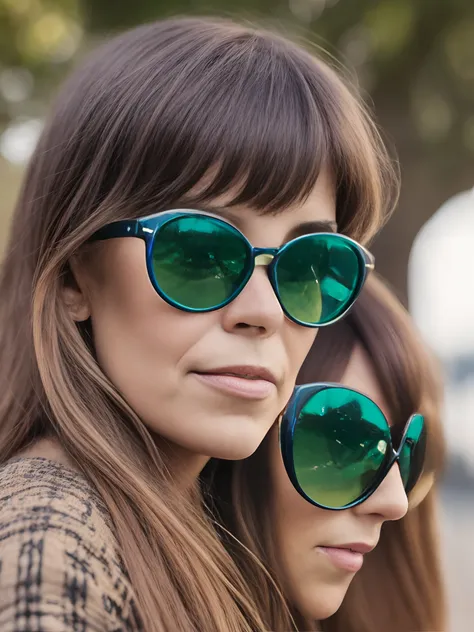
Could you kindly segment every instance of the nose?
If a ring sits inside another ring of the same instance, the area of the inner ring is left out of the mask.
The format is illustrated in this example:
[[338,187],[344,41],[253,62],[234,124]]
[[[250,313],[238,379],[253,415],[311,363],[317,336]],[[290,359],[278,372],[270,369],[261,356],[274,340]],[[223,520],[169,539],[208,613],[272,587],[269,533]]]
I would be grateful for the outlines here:
[[362,504],[354,508],[359,514],[370,514],[379,516],[385,521],[393,521],[401,519],[406,515],[408,508],[408,499],[403,484],[398,464],[395,463],[381,484],[373,494]]
[[268,278],[266,266],[257,266],[246,286],[238,296],[222,310],[222,323],[225,330],[229,332],[238,332],[250,336],[268,337],[275,333],[282,325],[285,319],[284,314]]

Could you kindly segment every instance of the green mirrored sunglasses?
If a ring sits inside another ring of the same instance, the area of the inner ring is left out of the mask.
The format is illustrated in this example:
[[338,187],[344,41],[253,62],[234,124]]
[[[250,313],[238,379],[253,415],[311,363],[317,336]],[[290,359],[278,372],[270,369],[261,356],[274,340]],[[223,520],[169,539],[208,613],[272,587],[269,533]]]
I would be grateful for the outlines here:
[[247,284],[256,266],[265,266],[271,285],[286,316],[298,324],[309,327],[321,327],[337,321],[350,309],[360,292],[368,274],[374,267],[374,258],[366,249],[348,237],[335,233],[314,233],[301,236],[288,242],[279,248],[255,248],[239,230],[224,220],[200,211],[187,209],[161,212],[144,218],[114,222],[97,231],[90,239],[97,240],[126,237],[140,238],[146,243],[146,262],[149,278],[156,292],[170,305],[188,312],[205,312],[220,309],[237,297]]
[[367,396],[355,390],[336,384],[318,383],[297,386],[280,423],[280,443],[284,465],[294,488],[309,502],[321,508],[335,510],[345,509],[362,503],[378,488],[394,464],[398,462],[402,481],[407,493],[413,489],[423,470],[426,445],[426,431],[423,415],[415,414],[408,420],[397,448],[393,445],[391,429],[381,409]]

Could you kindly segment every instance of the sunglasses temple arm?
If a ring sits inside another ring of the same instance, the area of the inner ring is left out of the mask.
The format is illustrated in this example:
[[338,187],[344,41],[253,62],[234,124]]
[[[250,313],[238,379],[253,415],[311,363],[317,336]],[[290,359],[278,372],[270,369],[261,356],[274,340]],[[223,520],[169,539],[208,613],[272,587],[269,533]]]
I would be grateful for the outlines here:
[[135,237],[139,236],[139,222],[136,220],[119,220],[103,227],[94,233],[89,240],[91,242],[116,238],[131,236]]
[[365,266],[368,271],[373,271],[375,268],[375,256],[368,250],[365,247],[361,246],[363,252],[365,257]]

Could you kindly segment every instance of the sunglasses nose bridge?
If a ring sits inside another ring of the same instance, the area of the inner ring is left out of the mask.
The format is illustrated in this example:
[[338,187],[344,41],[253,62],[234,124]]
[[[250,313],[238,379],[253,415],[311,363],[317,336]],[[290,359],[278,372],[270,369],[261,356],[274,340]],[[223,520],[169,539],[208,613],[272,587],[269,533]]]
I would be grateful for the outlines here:
[[254,263],[255,267],[260,266],[268,266],[273,260],[275,256],[274,254],[268,253],[262,253],[255,256]]

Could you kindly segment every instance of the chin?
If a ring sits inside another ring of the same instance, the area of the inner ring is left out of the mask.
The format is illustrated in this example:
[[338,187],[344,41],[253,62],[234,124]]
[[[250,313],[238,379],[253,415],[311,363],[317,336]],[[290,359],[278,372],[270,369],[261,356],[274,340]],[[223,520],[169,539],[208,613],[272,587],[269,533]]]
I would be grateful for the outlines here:
[[[327,588],[321,587],[317,588],[311,595],[304,595],[302,601],[300,610],[307,620],[315,620],[317,621],[326,619],[334,615],[341,606],[347,592],[348,586],[341,586],[340,588],[334,587]],[[315,593],[317,596],[315,599]]]
[[241,460],[250,457],[257,449],[265,437],[265,432],[261,429],[255,427],[247,430],[241,427],[237,433],[221,433],[216,432],[213,440],[211,449],[206,455],[212,457],[227,460]]
[[263,440],[268,429],[262,422],[240,416],[229,419],[225,416],[215,420],[215,424],[210,424],[209,420],[200,424],[198,419],[192,431],[183,436],[167,436],[168,439],[190,452],[213,458],[228,460],[242,460],[252,455],[257,449]]

